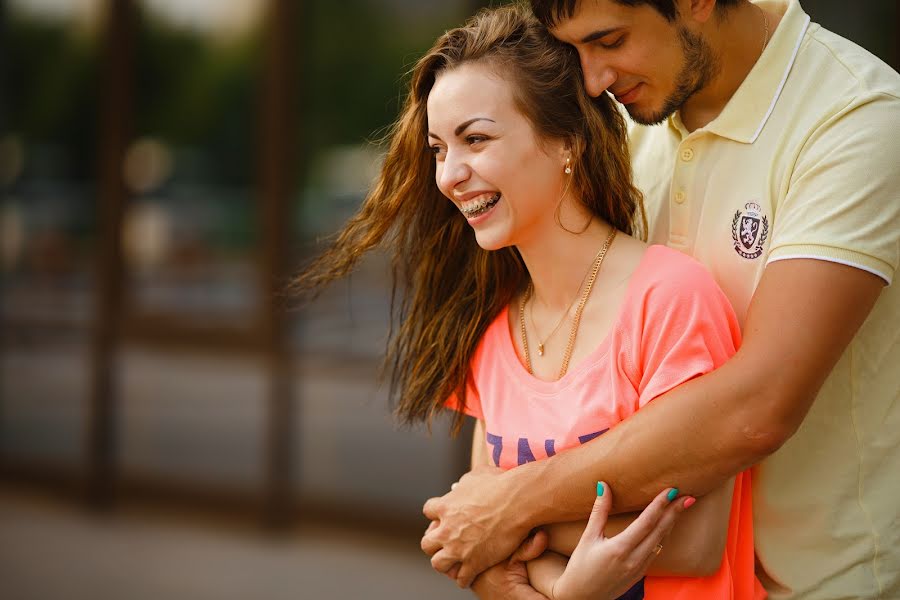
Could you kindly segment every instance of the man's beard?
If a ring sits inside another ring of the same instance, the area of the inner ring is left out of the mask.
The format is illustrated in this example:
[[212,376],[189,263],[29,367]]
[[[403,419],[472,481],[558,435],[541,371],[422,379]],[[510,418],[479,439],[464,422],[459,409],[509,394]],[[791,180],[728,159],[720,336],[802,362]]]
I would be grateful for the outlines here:
[[692,96],[707,85],[719,72],[721,67],[719,59],[705,40],[699,35],[694,34],[684,26],[679,26],[678,33],[683,56],[683,65],[675,81],[675,89],[664,101],[662,107],[658,112],[649,114],[639,113],[633,105],[626,105],[625,107],[632,119],[637,123],[644,125],[656,125],[664,121],[682,106]]

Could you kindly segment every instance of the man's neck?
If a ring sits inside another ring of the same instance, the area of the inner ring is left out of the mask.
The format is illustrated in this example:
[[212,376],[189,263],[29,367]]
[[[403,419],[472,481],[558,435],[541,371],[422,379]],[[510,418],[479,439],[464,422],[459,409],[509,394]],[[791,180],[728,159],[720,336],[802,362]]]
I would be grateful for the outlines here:
[[706,125],[718,116],[749,74],[774,34],[781,16],[763,10],[758,6],[747,2],[730,9],[728,13],[711,19],[702,33],[716,54],[721,67],[716,76],[702,89],[690,97],[679,110],[681,120],[688,131],[693,131]]

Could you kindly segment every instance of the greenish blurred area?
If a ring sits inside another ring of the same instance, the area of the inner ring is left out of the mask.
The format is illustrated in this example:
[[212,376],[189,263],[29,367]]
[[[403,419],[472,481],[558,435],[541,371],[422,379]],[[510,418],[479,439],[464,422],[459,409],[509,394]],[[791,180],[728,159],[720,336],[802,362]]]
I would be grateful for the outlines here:
[[[295,27],[298,135],[306,159],[331,145],[361,143],[392,122],[403,94],[403,75],[444,28],[463,19],[465,6],[459,2],[435,3],[439,6],[404,16],[404,6],[365,0],[343,0],[339,2],[301,2]],[[253,157],[257,119],[257,90],[264,33],[258,23],[237,34],[225,37],[174,24],[143,8],[141,12],[135,71],[136,135],[153,134],[176,146],[202,146],[216,177],[225,183],[249,184],[255,176]],[[0,74],[0,132],[18,135],[25,144],[53,143],[65,149],[67,157],[60,170],[42,171],[41,175],[93,179],[95,172],[101,45],[99,22],[75,27],[67,20],[44,18],[8,3],[3,9]]]

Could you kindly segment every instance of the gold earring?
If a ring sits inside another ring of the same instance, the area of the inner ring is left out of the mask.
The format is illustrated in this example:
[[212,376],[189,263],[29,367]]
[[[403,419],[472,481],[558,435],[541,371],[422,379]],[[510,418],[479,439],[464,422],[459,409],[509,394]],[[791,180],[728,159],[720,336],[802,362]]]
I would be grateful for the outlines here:
[[565,166],[564,171],[567,175],[572,173],[572,169],[570,165],[570,157],[567,157]]

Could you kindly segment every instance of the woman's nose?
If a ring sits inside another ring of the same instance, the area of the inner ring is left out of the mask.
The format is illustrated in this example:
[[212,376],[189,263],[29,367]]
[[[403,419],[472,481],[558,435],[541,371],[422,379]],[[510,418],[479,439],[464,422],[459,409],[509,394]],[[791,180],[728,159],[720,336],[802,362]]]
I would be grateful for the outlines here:
[[448,152],[443,162],[441,163],[438,182],[439,186],[445,193],[450,194],[456,188],[467,180],[471,175],[471,170],[467,162],[456,155]]

